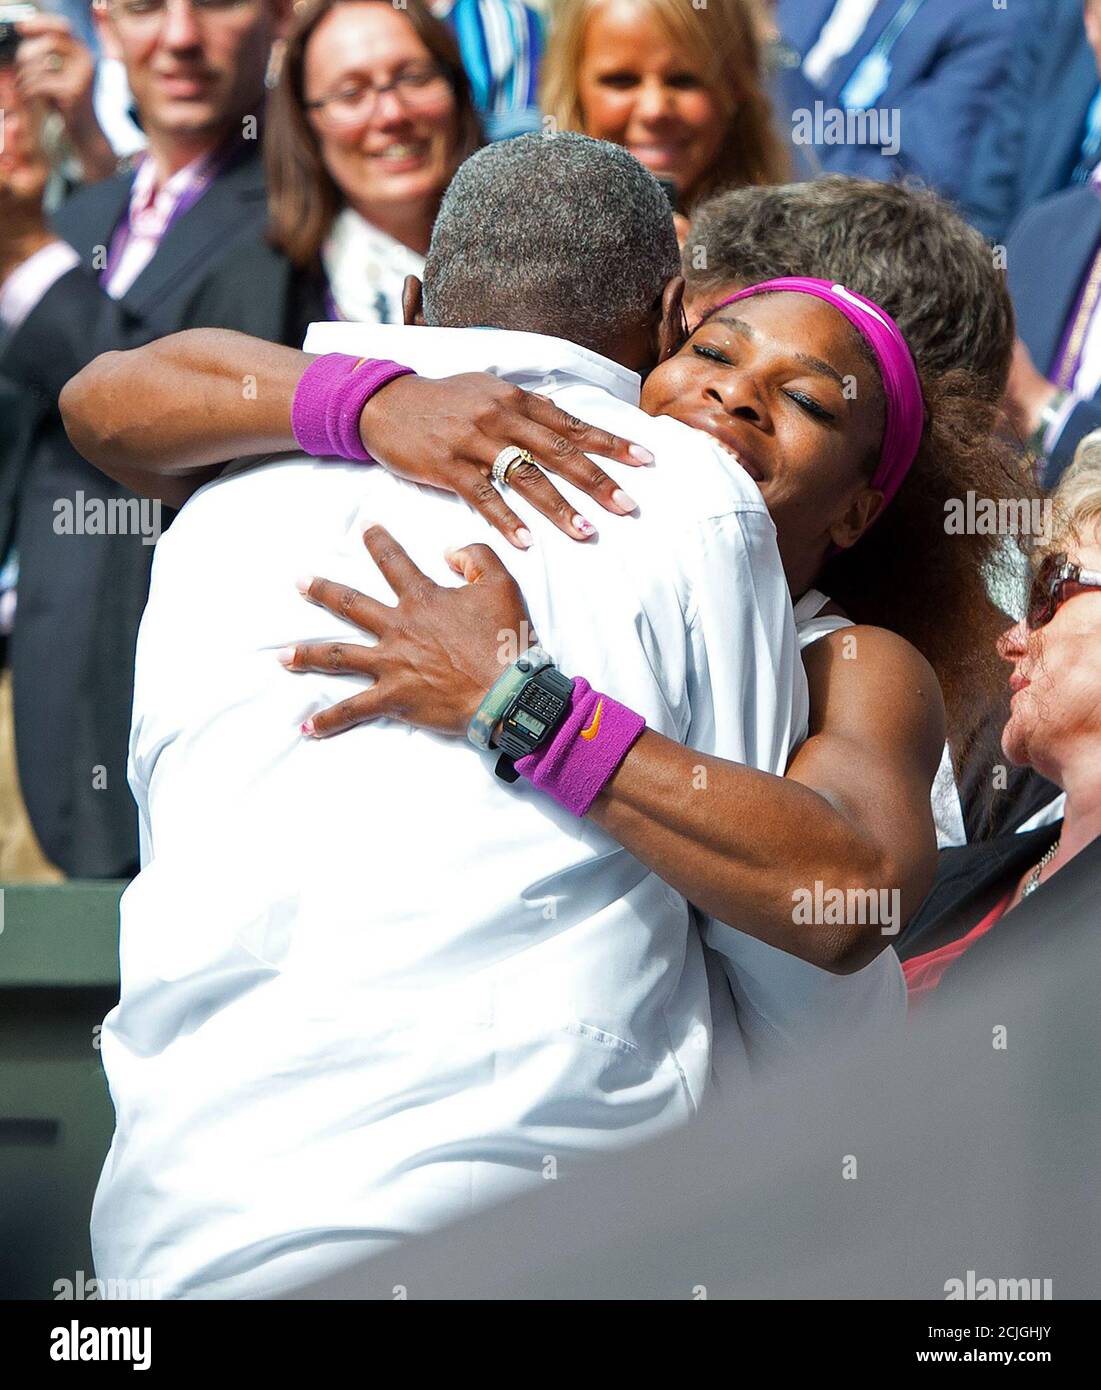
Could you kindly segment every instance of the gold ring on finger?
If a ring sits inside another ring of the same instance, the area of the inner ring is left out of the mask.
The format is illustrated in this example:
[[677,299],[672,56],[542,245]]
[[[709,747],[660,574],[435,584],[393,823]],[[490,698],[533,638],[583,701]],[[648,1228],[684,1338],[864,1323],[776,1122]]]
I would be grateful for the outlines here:
[[513,446],[508,446],[499,452],[494,461],[491,470],[491,478],[498,486],[507,486],[512,472],[519,466],[526,463],[537,467],[534,457],[528,450]]

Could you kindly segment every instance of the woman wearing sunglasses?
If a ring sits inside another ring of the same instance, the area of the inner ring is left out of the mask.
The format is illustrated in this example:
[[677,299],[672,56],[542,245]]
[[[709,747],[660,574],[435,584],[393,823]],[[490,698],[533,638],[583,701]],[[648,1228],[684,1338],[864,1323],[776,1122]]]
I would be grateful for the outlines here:
[[945,852],[934,889],[912,923],[900,947],[912,1003],[935,990],[966,954],[974,966],[1007,937],[1006,917],[1012,918],[1017,936],[1038,913],[1048,923],[1058,922],[1073,884],[1098,873],[1101,856],[1101,436],[1094,435],[1082,444],[1077,461],[1055,492],[1055,533],[1036,560],[1025,616],[1004,634],[998,650],[1011,667],[1012,704],[1001,742],[1006,758],[1015,764],[1031,766],[1066,792],[1063,819],[1028,832],[1002,836],[984,845]]

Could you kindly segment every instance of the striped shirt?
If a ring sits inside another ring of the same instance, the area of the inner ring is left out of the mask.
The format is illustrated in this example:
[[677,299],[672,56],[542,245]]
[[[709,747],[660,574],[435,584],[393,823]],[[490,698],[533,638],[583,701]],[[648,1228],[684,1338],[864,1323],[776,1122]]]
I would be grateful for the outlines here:
[[[448,23],[455,34],[471,85],[474,102],[488,125],[490,135],[499,137],[538,127],[537,87],[543,44],[542,21],[537,13],[519,0],[442,0],[432,5],[433,12]],[[520,124],[514,118],[525,117]]]

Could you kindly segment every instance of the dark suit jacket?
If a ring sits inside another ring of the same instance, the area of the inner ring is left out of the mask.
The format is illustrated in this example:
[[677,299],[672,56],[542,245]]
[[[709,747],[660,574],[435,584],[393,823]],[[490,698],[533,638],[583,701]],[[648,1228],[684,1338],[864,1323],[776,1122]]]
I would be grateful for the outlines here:
[[[934,994],[944,1002],[977,991],[993,979],[1013,982],[1042,960],[1046,967],[1058,955],[1097,959],[1096,935],[1101,919],[1101,839],[1097,838],[1056,874],[979,938],[947,972]],[[1061,823],[1025,834],[1004,836],[982,845],[942,851],[934,888],[907,928],[896,949],[905,960],[959,938],[978,923],[1028,868],[1037,863],[1061,832]],[[994,1013],[991,1022],[1001,1021]]]
[[[1018,331],[1039,369],[1049,376],[1054,372],[1058,350],[1082,285],[1101,242],[1101,196],[1090,187],[1076,185],[1030,208],[1013,228],[1006,246],[1006,263],[1009,287],[1015,304]],[[1070,416],[1048,464],[1044,482],[1051,487],[1072,460],[1077,445],[1086,434],[1101,425],[1101,398],[1080,404]]]
[[331,317],[326,298],[327,285],[320,267],[311,272],[298,270],[261,236],[246,240],[229,252],[197,288],[187,311],[189,321],[203,326],[232,328],[266,340],[300,348],[309,324]]
[[84,263],[61,278],[0,348],[0,371],[32,402],[36,417],[28,442],[9,465],[18,480],[15,499],[0,517],[0,550],[14,533],[20,559],[18,605],[11,647],[19,775],[31,820],[47,855],[72,876],[127,876],[137,861],[136,813],[125,777],[136,634],[147,593],[152,547],[140,535],[58,534],[56,503],[69,498],[79,516],[81,501],[122,502],[132,495],[80,459],[67,440],[56,404],[65,381],[103,351],[131,347],[196,323],[184,313],[198,283],[233,243],[255,234],[267,218],[259,150],[253,144],[167,232],[156,254],[125,296],[115,302],[101,289],[94,269],[128,203],[130,178],[113,179],[84,189],[61,207],[54,220],[58,233],[80,253]]
[[[1030,18],[1018,4],[998,11],[986,0],[925,0],[890,52],[892,70],[888,86],[875,104],[882,111],[901,111],[899,154],[885,156],[877,145],[818,144],[812,148],[823,170],[890,181],[915,175],[951,198],[958,194],[969,168],[975,139],[999,98],[1018,32]],[[856,46],[836,63],[821,90],[813,86],[798,67],[777,77],[777,115],[783,130],[796,110],[814,111],[815,101],[836,109],[845,84],[899,11],[904,0],[881,0]],[[805,57],[834,9],[835,0],[778,0],[776,21],[785,42]]]
[[1020,26],[1011,64],[996,104],[978,135],[971,167],[961,193],[961,207],[970,220],[992,241],[1002,242],[1015,221],[1027,208],[1067,187],[1079,161],[1087,111],[1099,83],[1096,59],[1086,39],[1081,5],[1075,0],[1032,0],[1033,20]]

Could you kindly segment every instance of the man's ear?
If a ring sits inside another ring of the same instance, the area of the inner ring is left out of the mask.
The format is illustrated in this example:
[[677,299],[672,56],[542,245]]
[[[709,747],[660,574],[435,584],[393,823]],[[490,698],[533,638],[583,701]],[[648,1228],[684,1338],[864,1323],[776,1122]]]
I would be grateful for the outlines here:
[[424,321],[423,312],[423,289],[421,280],[413,275],[407,275],[404,280],[402,296],[403,321],[406,326],[423,325]]
[[95,0],[91,7],[91,18],[101,47],[105,55],[111,59],[122,60],[122,55],[106,3],[101,0]]
[[655,361],[661,363],[679,350],[688,335],[683,306],[685,283],[684,278],[678,275],[670,279],[662,294],[660,314],[657,326]]

